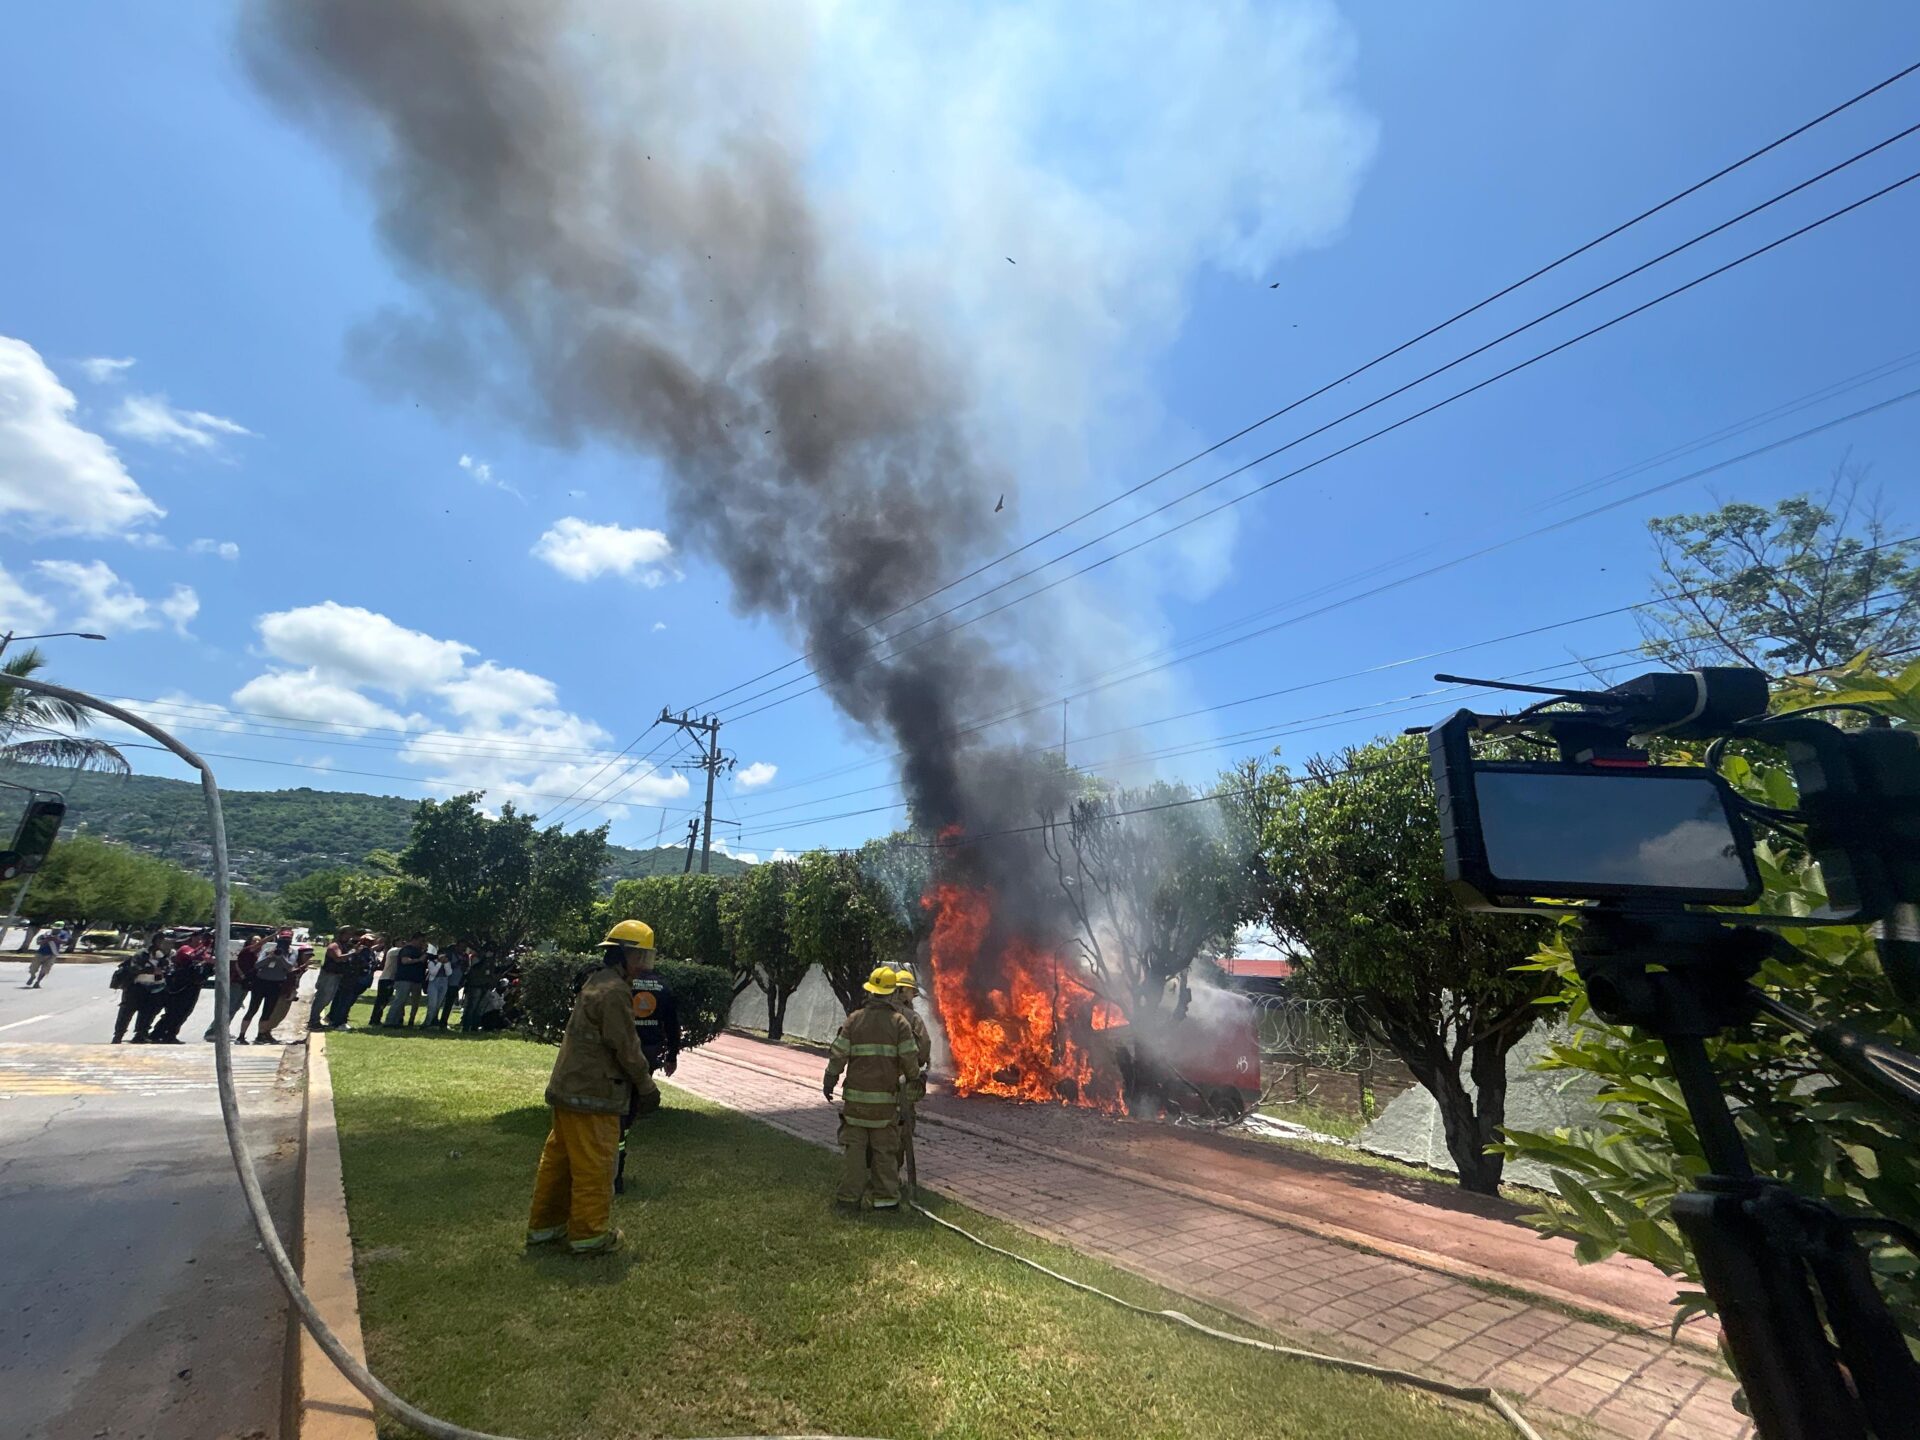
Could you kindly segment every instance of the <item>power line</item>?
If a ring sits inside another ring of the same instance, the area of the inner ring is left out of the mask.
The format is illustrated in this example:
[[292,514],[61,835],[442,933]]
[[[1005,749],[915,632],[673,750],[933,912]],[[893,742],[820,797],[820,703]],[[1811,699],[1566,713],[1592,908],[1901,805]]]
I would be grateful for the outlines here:
[[[1904,68],[1577,247],[1340,376],[1046,532],[862,626],[856,636],[943,593],[1128,498],[1370,370],[1703,189],[1920,70],[1920,62]],[[699,701],[696,709],[812,658],[811,651]]]
[[[322,774],[391,780],[428,788],[460,788],[429,777],[400,775],[340,768],[307,762],[274,760],[251,755],[201,750],[200,755],[280,768],[292,768]],[[526,798],[535,799],[562,799],[566,797],[522,790],[516,786],[503,786]],[[140,742],[117,742],[116,748],[133,748],[163,751],[170,754],[166,747]],[[634,809],[664,809],[671,813],[693,813],[640,802],[628,802]]]
[[[1920,387],[1888,398],[1839,417],[1808,428],[1688,473],[1636,491],[1581,512],[1546,524],[1452,558],[1425,569],[1381,584],[1345,597],[1296,616],[1292,616],[1256,631],[1184,656],[1181,660],[1188,660],[1226,648],[1286,626],[1299,623],[1402,586],[1525,541],[1566,527],[1660,492],[1758,457],[1841,425],[1891,407],[1920,397]],[[1023,600],[1028,599],[1066,582],[1087,571],[1108,563],[1172,531],[1214,512],[1210,510],[1161,532],[1066,576],[1060,577],[994,609],[968,619],[941,634],[946,634],[982,619]],[[798,698],[812,691],[802,691],[771,702],[767,705],[731,718],[738,721]],[[1168,667],[1167,663],[1137,672],[1126,679],[1133,679]],[[1268,488],[1289,477],[1284,475],[1268,482],[1260,488]],[[1348,448],[1364,443],[1364,439],[1352,443]],[[1908,179],[1920,179],[1920,171]],[[920,640],[916,645],[928,642]],[[1126,683],[1122,680],[1111,683]],[[1225,504],[1214,509],[1225,508]],[[1237,503],[1230,500],[1226,504]]]
[[[1336,770],[1274,776],[1272,781],[1288,789],[1302,784],[1318,784],[1329,780],[1374,773],[1402,764],[1417,763],[1424,767],[1428,762],[1425,755],[1413,754],[1363,766],[1347,766]],[[1252,793],[1239,787],[1223,786],[1207,793],[1181,799],[1108,812],[1103,818],[1113,819],[1217,801],[1235,794]],[[925,849],[948,849],[985,840],[1031,833],[1047,829],[1059,822],[1043,822],[1038,824],[980,833],[976,835],[959,834],[925,842],[906,842]],[[1920,651],[1920,646],[1888,653],[1884,658],[1891,659]],[[1788,675],[1779,678],[1803,678],[1821,673],[1818,669]]]
[[[1237,744],[1268,740],[1330,727],[1362,716],[1377,719],[1428,707],[1434,699],[1451,694],[1498,693],[1485,687],[1452,685],[1308,716],[1266,722],[1243,731],[1146,751],[1112,755],[1077,762],[1075,768],[1087,772],[1136,767],[1142,764],[1232,748]],[[1104,738],[1168,720],[1187,718],[1407,664],[1417,663],[1590,620],[1673,601],[1677,596],[1658,596],[1652,600],[1501,637],[1416,656],[1378,666],[1169,717],[1081,737],[1075,743]],[[1593,674],[1595,665],[1634,658],[1648,659],[1641,643],[1595,654],[1569,657],[1509,672],[1498,678],[1509,681],[1546,675],[1549,681]],[[804,816],[775,826],[743,827],[743,837],[905,807],[906,801],[826,816]],[[895,781],[782,807],[787,810],[889,788],[903,782]],[[1901,591],[1884,591],[1863,598],[1861,605],[1900,597]],[[1037,754],[1053,750],[1052,745],[1029,746],[1024,753]],[[1713,585],[1681,595],[1696,595],[1727,588]],[[1920,648],[1890,651],[1886,658],[1896,658]],[[1910,543],[1910,539],[1884,542],[1877,549]],[[1737,639],[1757,638],[1760,632],[1743,632]]]
[[[1411,423],[1701,285],[1920,179],[1918,170],[1902,178],[1551,347],[1292,470],[1285,472],[1117,551],[913,643],[853,666],[847,675],[893,659],[1028,600],[1268,490]],[[1227,477],[1223,475],[956,605],[909,625],[865,648],[870,651],[1034,575],[1196,495]],[[826,687],[822,683],[729,718],[740,720]],[[798,681],[787,681],[735,703],[745,704]],[[1227,474],[1239,473],[1290,447],[1283,446]]]
[[[597,790],[568,807],[561,823],[569,823],[622,802],[621,798],[650,774],[678,763],[686,755],[686,738],[677,731],[668,731],[648,752],[633,763],[624,773],[617,771]],[[656,760],[663,748],[673,746],[664,766]],[[637,745],[647,732],[643,731],[632,744]]]
[[[1097,693],[1097,689],[1114,688],[1100,682],[1113,680],[1113,685],[1122,685],[1170,667],[1156,666],[1127,675],[1132,668],[1167,656],[1174,663],[1198,656],[1182,654],[1196,644],[1325,594],[1352,580],[1388,571],[1403,563],[1431,553],[1439,547],[1428,545],[1282,601],[1209,627],[1183,641],[1144,652],[1092,676],[1085,688],[1064,692],[1022,708],[1007,710],[941,733],[946,737],[959,737],[1069,701]],[[1559,497],[1575,496],[1592,492],[1723,439],[1748,432],[1771,419],[1799,412],[1817,401],[1842,395],[1920,362],[1919,350],[1795,397],[1648,458],[1559,492]],[[785,782],[758,793],[763,797],[797,789],[904,756],[904,749],[866,760],[836,766],[803,779]],[[1262,629],[1203,652],[1208,654],[1269,632]],[[1818,433],[1817,426],[1780,439],[1783,445]],[[1764,447],[1725,462],[1731,464],[1765,453]],[[1680,478],[1676,484],[1704,476],[1710,470],[1698,470]],[[1918,536],[1883,543],[1889,546],[1907,543]],[[1515,538],[1522,541],[1540,532],[1534,531]],[[1863,412],[1856,412],[1836,423],[1843,423]],[[1553,502],[1543,502],[1536,510]],[[1359,594],[1354,600],[1369,598]]]
[[[408,753],[448,760],[504,761],[551,766],[572,762],[583,763],[615,752],[570,750],[536,745],[523,747],[507,742],[482,741],[475,746],[447,745],[441,742],[462,738],[448,731],[420,731],[409,741],[346,738],[330,729],[303,730],[271,725],[221,723],[216,717],[193,710],[179,710],[164,702],[122,701],[126,705],[171,721],[176,729],[199,733],[225,733],[242,734],[277,742],[379,750],[388,753]],[[351,737],[354,727],[341,727]]]

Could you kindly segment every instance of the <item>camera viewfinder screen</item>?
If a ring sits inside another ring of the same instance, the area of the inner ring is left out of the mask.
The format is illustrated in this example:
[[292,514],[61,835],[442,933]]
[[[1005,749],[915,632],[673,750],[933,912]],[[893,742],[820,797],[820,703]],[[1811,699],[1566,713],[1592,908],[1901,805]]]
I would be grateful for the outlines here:
[[1566,893],[1558,887],[1615,886],[1666,892],[1713,892],[1733,897],[1749,893],[1751,883],[1721,791],[1706,777],[1584,772],[1511,771],[1477,770],[1475,780],[1488,867],[1501,881],[1530,883],[1538,894]]

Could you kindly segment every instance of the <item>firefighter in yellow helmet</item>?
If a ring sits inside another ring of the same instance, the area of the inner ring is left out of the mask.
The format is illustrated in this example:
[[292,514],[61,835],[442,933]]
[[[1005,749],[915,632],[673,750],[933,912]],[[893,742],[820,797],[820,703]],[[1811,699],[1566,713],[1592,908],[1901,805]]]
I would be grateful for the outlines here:
[[868,999],[846,1019],[833,1043],[822,1090],[830,1102],[844,1070],[846,1079],[840,1130],[844,1153],[843,1171],[836,1198],[840,1206],[857,1210],[864,1196],[871,1196],[874,1210],[896,1210],[900,1202],[899,1169],[901,1154],[900,1110],[902,1085],[920,1079],[919,1048],[910,1025],[891,1002],[896,980],[890,967],[876,967],[863,987]]
[[926,1079],[931,1057],[930,1032],[914,1005],[917,994],[917,980],[911,968],[901,967],[893,971],[895,986],[893,1003],[909,1024],[914,1035],[921,1074],[914,1080],[903,1082],[899,1109],[902,1138],[902,1151],[909,1187],[917,1190],[917,1167],[914,1149],[916,1111],[918,1103],[925,1098],[927,1087]]
[[575,1000],[544,1098],[552,1109],[551,1129],[541,1154],[527,1232],[529,1248],[564,1241],[571,1252],[582,1255],[606,1253],[618,1247],[620,1236],[610,1223],[621,1120],[634,1096],[641,1114],[659,1107],[660,1097],[633,1023],[629,984],[651,958],[654,933],[644,922],[629,920],[616,924],[601,943],[605,963],[585,980]]

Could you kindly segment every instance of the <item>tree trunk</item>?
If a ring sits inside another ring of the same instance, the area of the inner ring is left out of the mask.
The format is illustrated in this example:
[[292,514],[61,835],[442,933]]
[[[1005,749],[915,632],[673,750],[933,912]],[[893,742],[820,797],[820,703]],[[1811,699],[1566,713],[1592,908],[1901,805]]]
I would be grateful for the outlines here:
[[765,990],[767,1005],[767,1037],[769,1041],[777,1041],[783,1038],[784,1028],[784,1018],[788,996],[778,985],[770,981]]
[[[1420,1063],[1408,1062],[1416,1077],[1434,1098],[1441,1118],[1447,1147],[1462,1188],[1476,1193],[1497,1194],[1503,1165],[1503,1156],[1482,1154],[1486,1142],[1473,1098],[1469,1096],[1457,1069],[1443,1059],[1424,1058]],[[1497,1118],[1503,1118],[1505,1086],[1503,1058],[1497,1085]],[[1482,1046],[1475,1047],[1474,1066],[1477,1080]]]

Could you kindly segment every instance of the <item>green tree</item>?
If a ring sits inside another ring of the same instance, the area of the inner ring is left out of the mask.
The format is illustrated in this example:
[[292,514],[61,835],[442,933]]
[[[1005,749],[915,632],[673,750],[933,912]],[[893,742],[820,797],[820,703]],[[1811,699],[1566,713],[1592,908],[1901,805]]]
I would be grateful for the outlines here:
[[769,861],[744,872],[721,897],[719,915],[725,939],[737,964],[745,970],[766,997],[769,1039],[782,1038],[787,1001],[806,975],[807,963],[797,957],[789,929],[789,902],[798,867],[791,861]]
[[1677,515],[1649,521],[1660,568],[1655,582],[1659,606],[1642,613],[1645,653],[1678,668],[1712,665],[1744,665],[1774,673],[1838,666],[1866,650],[1883,655],[1905,650],[1920,640],[1920,543],[1888,543],[1885,515],[1861,494],[1865,471],[1842,462],[1824,496],[1801,495],[1767,508],[1737,501],[1710,513]]
[[119,774],[130,774],[131,766],[117,749],[103,741],[73,733],[88,727],[90,714],[79,706],[4,683],[6,677],[30,678],[45,667],[45,657],[37,648],[27,648],[0,662],[0,761],[106,771]]
[[121,928],[208,922],[213,914],[213,888],[211,882],[170,863],[82,834],[58,844],[29,884],[21,909],[37,924],[59,918],[83,925],[102,923]]
[[1245,859],[1230,841],[1239,830],[1211,799],[1203,803],[1186,786],[1157,782],[1143,789],[1081,795],[1061,814],[1047,813],[1041,838],[1076,930],[1076,945],[1100,995],[1121,1007],[1134,1025],[1151,1029],[1165,1005],[1176,1020],[1186,1013],[1189,965],[1205,951],[1227,945],[1248,906]]
[[355,877],[355,872],[344,868],[330,868],[312,872],[284,885],[279,892],[279,909],[290,918],[304,922],[317,931],[329,933],[353,922],[346,917],[339,904],[342,891]]
[[592,910],[606,849],[607,826],[567,834],[558,826],[536,829],[536,816],[521,814],[508,802],[495,819],[482,813],[477,792],[419,804],[410,841],[399,857],[401,893],[393,897],[401,909],[412,907],[432,932],[476,945],[484,955],[504,956],[564,926],[578,926]]
[[1266,816],[1264,882],[1253,914],[1296,948],[1298,971],[1314,993],[1348,1003],[1349,1023],[1392,1049],[1436,1101],[1461,1186],[1484,1194],[1497,1192],[1504,1159],[1494,1146],[1504,1119],[1507,1053],[1545,1011],[1535,1002],[1551,988],[1543,975],[1515,970],[1537,950],[1545,928],[1538,921],[1464,913],[1445,888],[1437,814],[1425,747],[1416,739],[1398,738],[1347,751],[1336,761],[1316,758],[1296,777],[1277,765],[1255,776]]
[[[1543,1067],[1598,1078],[1602,1124],[1543,1132],[1507,1130],[1506,1154],[1538,1162],[1552,1171],[1566,1208],[1527,1217],[1546,1231],[1572,1236],[1583,1262],[1623,1251],[1698,1284],[1698,1268],[1671,1217],[1671,1202],[1706,1170],[1703,1150],[1660,1043],[1593,1016],[1562,933],[1538,954],[1533,964],[1555,986],[1571,1020],[1569,1039],[1548,1051]],[[1856,1217],[1877,1214],[1920,1229],[1920,1150],[1910,1142],[1911,1123],[1876,1098],[1835,1078],[1822,1057],[1799,1034],[1763,1021],[1709,1041],[1709,1052],[1757,1168]],[[1767,962],[1756,980],[1769,994],[1820,1022],[1844,1020],[1912,1049],[1920,1038],[1920,1015],[1900,1003],[1882,969],[1870,933],[1856,926],[1782,931],[1797,953],[1794,963]],[[1920,660],[1895,673],[1879,674],[1863,667],[1781,688],[1775,709],[1838,701],[1865,705],[1905,726],[1920,724]],[[1827,898],[1819,871],[1794,845],[1763,842],[1756,848],[1766,889],[1758,910],[1799,915],[1824,908]],[[1881,1238],[1864,1235],[1880,1285],[1906,1334],[1920,1343],[1920,1258]],[[1721,769],[1744,795],[1761,804],[1791,809],[1795,798],[1790,774],[1775,758],[1762,753],[1728,757]],[[1706,1304],[1698,1291],[1685,1295],[1678,1319]]]
[[[720,919],[720,897],[734,878],[710,874],[664,874],[617,881],[607,911],[611,920],[632,918],[644,921],[654,928],[657,952],[664,957],[693,961],[733,972],[735,968]],[[743,974],[737,979],[736,994],[752,982]]]
[[862,1002],[861,987],[877,966],[903,961],[909,932],[898,916],[891,898],[875,879],[864,871],[859,856],[821,850],[808,852],[799,859],[790,893],[788,930],[799,977],[816,964],[844,1008],[852,1011]]

